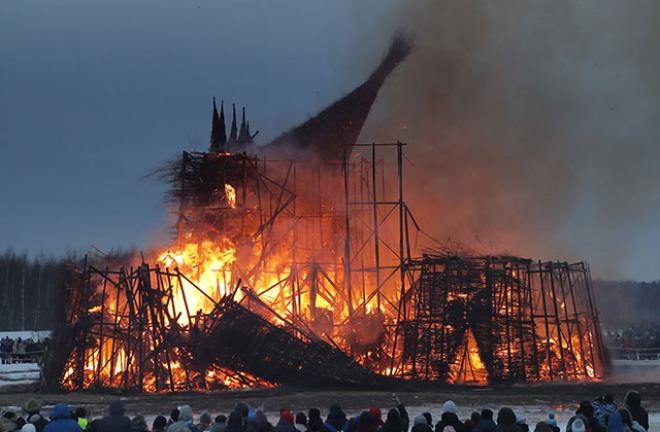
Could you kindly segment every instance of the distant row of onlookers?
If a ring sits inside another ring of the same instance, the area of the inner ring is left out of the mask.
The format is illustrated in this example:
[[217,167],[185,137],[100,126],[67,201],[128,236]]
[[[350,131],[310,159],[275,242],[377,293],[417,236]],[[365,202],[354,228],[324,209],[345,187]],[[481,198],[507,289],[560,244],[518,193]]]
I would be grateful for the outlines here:
[[16,338],[16,339],[5,336],[0,341],[0,360],[3,364],[12,363],[39,362],[49,341],[48,338],[41,340],[37,340],[30,338],[24,339],[20,337]]

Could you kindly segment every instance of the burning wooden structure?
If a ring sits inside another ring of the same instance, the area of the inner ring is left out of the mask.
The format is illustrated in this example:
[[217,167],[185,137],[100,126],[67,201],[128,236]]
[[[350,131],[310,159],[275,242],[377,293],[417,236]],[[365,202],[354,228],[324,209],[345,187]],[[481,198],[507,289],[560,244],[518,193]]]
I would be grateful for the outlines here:
[[408,235],[419,228],[404,200],[403,143],[359,145],[355,142],[381,84],[411,49],[406,39],[396,37],[382,63],[362,85],[305,123],[255,152],[247,151],[254,142],[244,115],[239,134],[234,110],[230,135],[226,135],[223,105],[218,113],[214,100],[210,152],[186,152],[160,172],[171,186],[170,197],[176,217],[176,240],[171,246],[111,265],[88,263],[73,272],[68,297],[68,325],[60,332],[57,355],[48,374],[50,381],[67,389],[113,389],[162,392],[280,384],[331,385],[371,387],[392,386],[392,380],[456,383],[597,379],[603,376],[604,358],[588,270],[583,264],[541,263],[510,257],[416,256]]
[[409,269],[418,275],[412,291],[408,317],[399,323],[403,337],[402,358],[404,375],[412,379],[467,383],[562,380],[590,380],[601,376],[606,361],[594,303],[589,270],[584,263],[543,262],[506,256],[465,257],[442,255],[428,256],[410,263]]
[[[86,264],[71,285],[68,346],[59,381],[66,389],[95,388],[135,391],[172,391],[289,384],[377,387],[393,385],[392,380],[473,384],[520,381],[597,380],[603,376],[605,363],[587,265],[544,262],[505,256],[412,255],[408,232],[416,227],[403,198],[402,176],[387,176],[379,152],[396,150],[396,171],[402,175],[403,143],[388,145],[368,144],[372,159],[357,154],[321,169],[316,161],[268,161],[243,154],[219,153],[184,153],[178,168],[169,170],[178,207],[177,242],[170,248],[137,258],[118,269]],[[202,172],[214,181],[198,183]],[[400,187],[392,189],[385,178]]]

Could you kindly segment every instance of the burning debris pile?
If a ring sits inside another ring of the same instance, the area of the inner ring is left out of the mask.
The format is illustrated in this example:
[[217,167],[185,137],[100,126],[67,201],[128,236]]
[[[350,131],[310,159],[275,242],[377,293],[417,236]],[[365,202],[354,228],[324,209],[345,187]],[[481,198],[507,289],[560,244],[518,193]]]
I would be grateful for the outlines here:
[[[67,302],[67,325],[61,332],[47,375],[51,385],[67,389],[109,389],[156,392],[295,384],[376,387],[392,384],[392,379],[457,383],[598,379],[603,376],[604,357],[592,301],[589,275],[584,265],[538,263],[511,257],[414,257],[409,232],[419,229],[404,199],[402,143],[360,145],[355,142],[383,80],[410,51],[410,43],[396,37],[383,61],[365,83],[309,121],[260,149],[260,154],[247,153],[254,137],[244,116],[239,135],[234,112],[231,130],[227,139],[223,105],[218,115],[214,100],[210,152],[187,152],[160,171],[163,179],[171,185],[170,198],[177,217],[175,243],[169,247],[111,265],[91,261],[73,272]],[[395,175],[388,174],[383,158],[394,153]]]
[[[362,367],[337,348],[298,328],[289,323],[287,328],[273,324],[234,301],[235,292],[215,300],[178,270],[170,271],[143,264],[135,268],[115,271],[88,266],[86,271],[77,277],[74,286],[78,294],[70,309],[70,320],[78,324],[66,340],[71,344],[64,350],[70,352],[65,364],[62,386],[67,389],[115,389],[145,392],[208,390],[237,387],[271,386],[275,383],[354,386],[374,386],[386,380]],[[201,300],[208,305],[208,313],[194,312],[189,308]]]

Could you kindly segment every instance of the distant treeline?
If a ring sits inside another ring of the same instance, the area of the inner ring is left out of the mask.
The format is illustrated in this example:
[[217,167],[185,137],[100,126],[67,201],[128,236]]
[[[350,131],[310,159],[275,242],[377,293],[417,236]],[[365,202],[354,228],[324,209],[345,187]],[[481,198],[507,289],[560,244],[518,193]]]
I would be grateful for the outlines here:
[[622,281],[618,282],[595,279],[593,282],[596,300],[600,315],[601,326],[607,329],[615,329],[645,322],[660,323],[660,281],[645,282]]
[[53,329],[55,324],[63,319],[63,301],[65,292],[67,273],[65,261],[49,258],[31,258],[8,251],[0,254],[0,312],[0,330],[46,330]]

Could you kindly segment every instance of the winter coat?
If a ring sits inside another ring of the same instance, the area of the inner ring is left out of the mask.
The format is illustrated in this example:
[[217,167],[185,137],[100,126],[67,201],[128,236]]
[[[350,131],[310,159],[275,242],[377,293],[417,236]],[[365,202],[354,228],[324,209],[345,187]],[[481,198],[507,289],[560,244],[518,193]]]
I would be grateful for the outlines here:
[[449,411],[444,411],[441,416],[441,420],[436,424],[435,428],[435,432],[443,432],[443,429],[447,426],[452,426],[456,432],[465,432],[465,427],[463,423],[459,420],[458,416],[454,413]]
[[51,422],[44,428],[44,432],[81,432],[82,430],[76,421],[71,418],[71,411],[67,404],[59,403],[54,406],[51,418]]
[[132,432],[132,424],[130,419],[124,415],[125,409],[122,402],[118,399],[112,401],[109,406],[109,415],[104,417],[99,423],[99,432]]
[[294,425],[285,421],[281,420],[276,424],[274,428],[274,432],[297,432],[297,430],[294,426]]
[[477,424],[473,430],[473,432],[494,432],[497,427],[496,423],[491,419],[481,419]]
[[615,402],[607,402],[599,400],[595,400],[592,404],[594,408],[594,417],[597,418],[599,423],[604,425],[608,424],[608,420],[609,416],[616,412],[618,408]]
[[648,413],[641,405],[641,397],[638,392],[633,390],[628,392],[625,397],[625,401],[626,407],[631,414],[633,420],[639,423],[644,429],[648,431],[649,427]]
[[414,425],[411,431],[412,432],[433,432],[433,430],[430,425],[426,424],[418,424]]

